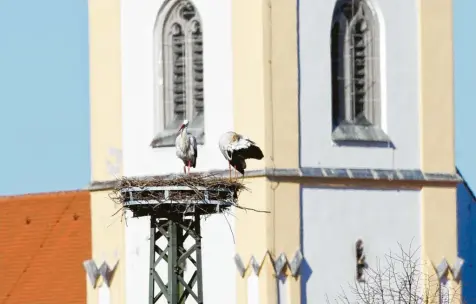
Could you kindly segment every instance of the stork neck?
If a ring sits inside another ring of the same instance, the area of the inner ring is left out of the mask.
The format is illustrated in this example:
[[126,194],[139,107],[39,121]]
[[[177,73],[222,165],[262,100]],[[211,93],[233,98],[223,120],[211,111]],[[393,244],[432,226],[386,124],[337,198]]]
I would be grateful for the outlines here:
[[187,138],[187,129],[189,128],[185,127],[184,127],[181,132],[181,139],[183,143],[185,143]]

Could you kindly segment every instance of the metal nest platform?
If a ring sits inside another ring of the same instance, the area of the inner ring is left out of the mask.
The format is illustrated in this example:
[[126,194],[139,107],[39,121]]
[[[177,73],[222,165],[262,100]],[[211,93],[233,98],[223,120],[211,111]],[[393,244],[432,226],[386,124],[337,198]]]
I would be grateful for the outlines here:
[[149,178],[145,179],[137,178],[122,178],[119,182],[113,199],[120,202],[124,208],[131,210],[135,217],[146,216],[153,216],[158,219],[162,218],[167,219],[176,217],[192,215],[202,215],[220,213],[237,204],[238,196],[240,191],[245,189],[245,186],[237,180],[210,175],[196,174],[183,175]]

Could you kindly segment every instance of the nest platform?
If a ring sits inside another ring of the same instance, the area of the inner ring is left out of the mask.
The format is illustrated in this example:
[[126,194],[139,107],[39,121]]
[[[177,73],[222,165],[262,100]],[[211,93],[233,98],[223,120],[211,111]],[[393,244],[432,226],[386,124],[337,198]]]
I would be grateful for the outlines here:
[[130,209],[133,213],[134,217],[147,216],[152,216],[158,219],[162,218],[171,219],[177,217],[192,215],[202,215],[220,213],[226,211],[231,207],[237,205],[239,192],[245,189],[244,185],[237,180],[201,174],[190,174],[188,175],[181,175],[161,177],[143,178],[122,178],[119,182],[114,194],[115,200],[120,202],[125,209]]

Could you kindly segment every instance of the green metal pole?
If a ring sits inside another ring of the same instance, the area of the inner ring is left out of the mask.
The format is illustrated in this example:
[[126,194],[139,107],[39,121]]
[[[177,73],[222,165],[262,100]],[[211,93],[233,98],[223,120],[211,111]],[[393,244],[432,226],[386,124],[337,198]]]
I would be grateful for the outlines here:
[[[184,249],[184,230],[180,227],[182,226],[177,225],[177,251],[176,270],[176,274],[182,278],[184,278],[184,267],[186,263],[186,261],[183,263],[179,263],[180,255],[181,257],[182,253],[179,249],[179,248]],[[181,299],[184,292],[184,288],[185,288],[181,282],[177,279],[178,284],[177,286],[178,290],[178,294],[179,304],[185,304],[186,298]],[[184,221],[181,221],[180,224],[184,224]],[[182,301],[179,300],[182,299]]]
[[157,223],[155,217],[151,216],[150,221],[150,258],[149,265],[150,269],[149,278],[149,304],[153,304],[155,303],[154,298],[154,276],[153,274],[155,270],[154,266],[155,264],[155,248],[156,234],[155,236]]
[[199,237],[195,240],[197,245],[196,253],[197,271],[197,291],[198,303],[201,304],[203,303],[203,291],[202,270],[202,262],[201,241],[201,230],[200,215],[197,211],[195,214],[195,232],[198,236]]
[[178,232],[177,225],[173,219],[169,219],[169,244],[168,267],[168,280],[169,300],[169,304],[178,304],[179,298],[179,291],[178,286],[179,284],[177,276],[177,272],[176,270],[178,266],[177,264],[178,258]]

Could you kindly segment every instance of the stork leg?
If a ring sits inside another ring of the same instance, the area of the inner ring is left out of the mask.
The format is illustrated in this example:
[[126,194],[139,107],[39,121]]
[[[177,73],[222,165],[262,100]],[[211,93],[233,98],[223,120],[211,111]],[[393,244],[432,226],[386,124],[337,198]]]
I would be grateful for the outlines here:
[[229,162],[229,179],[231,182],[231,165]]
[[186,173],[186,166],[184,164],[183,169],[185,175]]
[[189,159],[188,164],[188,174],[190,174],[191,161]]
[[235,180],[237,177],[237,169],[235,164],[234,169],[235,167],[234,175]]

